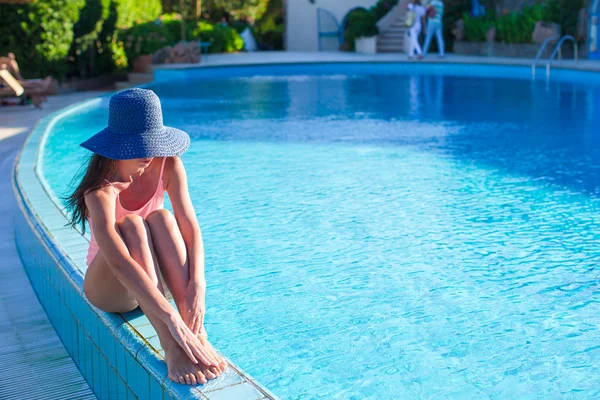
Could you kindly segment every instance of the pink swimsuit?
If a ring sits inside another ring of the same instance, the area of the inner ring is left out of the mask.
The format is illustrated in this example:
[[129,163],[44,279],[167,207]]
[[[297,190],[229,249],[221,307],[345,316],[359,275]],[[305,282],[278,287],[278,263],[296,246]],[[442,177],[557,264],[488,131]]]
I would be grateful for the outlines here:
[[[126,215],[133,214],[138,215],[145,219],[150,213],[158,209],[162,209],[164,205],[164,185],[162,179],[166,157],[164,157],[162,164],[160,174],[156,190],[152,198],[142,207],[136,210],[126,210],[121,204],[119,194],[111,183],[107,181],[114,189],[117,197],[116,200],[116,210],[115,214],[117,222]],[[90,228],[91,234],[90,246],[89,246],[86,264],[89,266],[98,253],[99,248],[94,235],[91,221],[88,217],[88,223]]]

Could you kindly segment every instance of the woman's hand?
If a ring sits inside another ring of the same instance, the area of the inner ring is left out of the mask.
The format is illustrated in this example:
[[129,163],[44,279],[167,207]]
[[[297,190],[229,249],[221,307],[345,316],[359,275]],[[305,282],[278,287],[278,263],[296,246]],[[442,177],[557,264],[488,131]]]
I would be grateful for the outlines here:
[[197,336],[188,328],[180,316],[176,312],[171,318],[169,323],[167,324],[171,334],[178,344],[186,353],[192,362],[196,364],[200,362],[208,366],[218,366],[219,364],[209,353],[205,347],[201,343]]
[[204,285],[198,284],[190,281],[185,291],[182,301],[182,303],[179,308],[181,311],[183,319],[193,334],[197,336],[203,329],[203,325],[205,309],[205,289]]

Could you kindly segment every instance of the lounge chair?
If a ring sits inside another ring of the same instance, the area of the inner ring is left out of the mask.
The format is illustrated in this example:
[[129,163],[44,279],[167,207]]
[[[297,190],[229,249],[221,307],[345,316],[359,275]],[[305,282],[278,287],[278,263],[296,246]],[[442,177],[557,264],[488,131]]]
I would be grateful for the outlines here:
[[0,67],[0,97],[18,97],[25,96],[29,97],[37,108],[41,108],[41,105],[45,99],[46,91],[51,83],[51,79],[33,82],[25,81],[19,82],[9,72],[3,63]]

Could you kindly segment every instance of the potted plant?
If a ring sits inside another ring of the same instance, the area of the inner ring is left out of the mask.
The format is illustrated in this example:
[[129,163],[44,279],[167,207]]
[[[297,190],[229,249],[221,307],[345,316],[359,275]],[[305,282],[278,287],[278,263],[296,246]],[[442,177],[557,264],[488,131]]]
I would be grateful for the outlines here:
[[371,12],[364,10],[365,11],[352,14],[348,22],[350,37],[354,38],[355,51],[358,53],[368,54],[372,54],[376,53],[376,41],[378,32],[377,21],[376,17]]

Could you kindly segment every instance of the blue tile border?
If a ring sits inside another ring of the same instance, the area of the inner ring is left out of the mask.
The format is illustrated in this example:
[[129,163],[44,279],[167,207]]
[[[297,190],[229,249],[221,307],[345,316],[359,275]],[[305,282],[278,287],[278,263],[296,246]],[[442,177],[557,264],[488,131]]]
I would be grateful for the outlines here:
[[166,365],[163,360],[162,351],[156,343],[156,334],[148,322],[146,317],[135,312],[126,314],[105,313],[94,307],[85,297],[83,290],[83,277],[87,268],[84,262],[88,239],[76,230],[65,228],[66,214],[60,202],[51,191],[40,170],[38,161],[42,154],[47,135],[58,120],[74,112],[96,106],[102,102],[101,97],[79,103],[54,113],[39,121],[28,137],[15,162],[12,175],[12,185],[21,213],[15,219],[15,243],[26,272],[37,296],[57,333],[84,377],[99,399],[207,399],[212,398],[242,400],[247,399],[276,399],[276,397],[228,360],[230,367],[222,376],[204,385],[192,387],[175,383],[168,379]]

